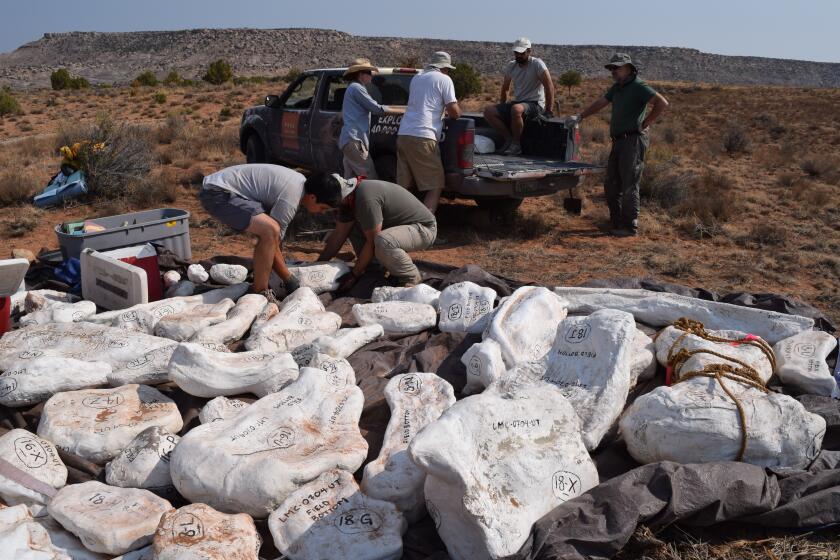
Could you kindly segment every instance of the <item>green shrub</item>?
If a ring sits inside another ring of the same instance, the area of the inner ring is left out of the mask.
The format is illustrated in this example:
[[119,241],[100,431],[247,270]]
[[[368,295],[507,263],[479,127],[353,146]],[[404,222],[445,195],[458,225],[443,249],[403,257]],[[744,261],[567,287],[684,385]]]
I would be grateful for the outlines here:
[[154,101],[158,104],[162,104],[166,102],[167,98],[166,94],[160,91],[155,93],[153,97]]
[[7,85],[0,90],[0,116],[13,115],[17,115],[23,113],[17,100],[11,92],[11,90]]
[[174,71],[170,71],[164,79],[163,82],[166,85],[173,86],[177,86],[181,85],[183,81],[181,77],[178,72]]
[[144,86],[153,87],[159,84],[156,75],[148,70],[143,72],[136,77],[132,83],[132,85],[139,86]]
[[229,63],[222,58],[211,63],[206,74],[204,75],[203,79],[211,84],[218,85],[228,82],[232,79],[233,74]]
[[71,79],[70,88],[75,90],[80,89],[86,89],[90,87],[90,84],[88,80],[84,78],[79,76],[80,77],[74,77]]
[[233,113],[232,114],[232,110],[230,107],[226,106],[221,109],[219,115],[221,119],[226,119],[231,117]]
[[582,82],[582,76],[578,71],[574,70],[570,70],[560,75],[558,83],[563,86],[567,88],[570,95],[572,87],[580,86]]
[[52,73],[50,77],[51,85],[53,90],[59,90],[68,89],[71,78],[70,74],[68,70],[64,68],[60,68]]
[[455,69],[451,70],[449,75],[452,79],[454,84],[456,97],[460,99],[476,94],[481,93],[482,89],[482,83],[480,73],[470,65],[466,63],[458,63]]
[[90,87],[90,83],[85,78],[77,76],[72,76],[66,68],[60,68],[52,73],[50,77],[51,85],[53,90],[76,89],[85,89]]

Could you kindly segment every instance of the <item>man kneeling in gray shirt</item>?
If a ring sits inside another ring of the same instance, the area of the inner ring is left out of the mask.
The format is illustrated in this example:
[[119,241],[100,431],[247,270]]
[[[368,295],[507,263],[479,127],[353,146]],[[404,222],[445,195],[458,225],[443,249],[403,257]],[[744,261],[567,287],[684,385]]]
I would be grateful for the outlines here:
[[352,270],[342,281],[338,291],[348,291],[363,274],[375,257],[388,272],[398,286],[414,286],[422,281],[420,273],[406,252],[427,249],[433,244],[437,234],[437,227],[434,215],[411,193],[399,185],[385,181],[371,180],[344,179],[337,175],[316,174],[308,178],[304,185],[304,194],[301,204],[311,213],[320,214],[335,208],[339,209],[335,228],[328,237],[318,260],[327,261],[334,257],[348,237],[356,255],[356,261]]
[[266,296],[270,302],[277,302],[275,295],[269,287],[269,279],[272,268],[284,282],[287,292],[291,293],[301,286],[299,281],[288,269],[283,256],[281,241],[301,202],[305,176],[295,171],[278,165],[264,164],[245,164],[230,167],[205,177],[198,197],[206,211],[231,228],[239,232],[247,232],[257,236],[258,240],[254,250],[253,265],[253,283],[254,291]]

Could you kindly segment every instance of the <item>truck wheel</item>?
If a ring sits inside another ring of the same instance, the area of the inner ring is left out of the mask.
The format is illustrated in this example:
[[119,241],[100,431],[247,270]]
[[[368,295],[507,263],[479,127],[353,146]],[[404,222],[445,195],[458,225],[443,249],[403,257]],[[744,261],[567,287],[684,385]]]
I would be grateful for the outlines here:
[[265,163],[265,151],[262,143],[256,134],[251,134],[248,138],[246,144],[246,160],[248,164],[259,163]]
[[502,218],[510,218],[514,216],[517,210],[522,203],[524,199],[520,198],[490,197],[477,197],[475,199],[479,208],[486,211],[495,216]]

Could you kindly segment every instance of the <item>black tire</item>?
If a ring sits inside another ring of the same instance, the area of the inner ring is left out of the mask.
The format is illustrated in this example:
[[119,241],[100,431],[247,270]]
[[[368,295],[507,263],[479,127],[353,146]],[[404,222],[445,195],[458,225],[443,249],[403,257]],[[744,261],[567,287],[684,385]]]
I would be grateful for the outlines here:
[[252,133],[248,138],[246,142],[246,160],[248,164],[261,163],[266,163],[265,149],[261,141],[257,135]]
[[522,203],[524,199],[520,198],[492,197],[476,197],[475,200],[479,208],[499,217],[511,217],[515,215],[517,210]]

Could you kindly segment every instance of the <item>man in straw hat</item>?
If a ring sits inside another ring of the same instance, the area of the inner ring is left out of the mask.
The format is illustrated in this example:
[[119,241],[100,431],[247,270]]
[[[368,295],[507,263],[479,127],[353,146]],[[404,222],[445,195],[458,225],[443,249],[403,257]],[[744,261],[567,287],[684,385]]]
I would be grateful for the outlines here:
[[350,65],[343,75],[350,83],[344,95],[342,108],[343,124],[339,139],[339,146],[343,154],[344,177],[348,178],[362,176],[372,179],[378,178],[375,167],[369,151],[370,114],[401,113],[401,110],[382,105],[376,102],[367,91],[366,86],[371,83],[373,73],[378,72],[378,68],[372,65],[368,59],[358,58]]
[[410,190],[415,187],[421,192],[425,192],[424,203],[433,214],[436,210],[445,182],[444,172],[438,143],[441,138],[444,112],[451,118],[460,118],[461,112],[455,94],[454,83],[448,74],[450,70],[455,68],[451,63],[450,55],[445,52],[435,52],[423,73],[414,77],[411,81],[407,106],[398,131],[397,148],[397,183],[405,188]]
[[[485,107],[484,115],[489,124],[503,135],[505,142],[499,152],[509,155],[518,155],[522,153],[521,140],[525,121],[537,118],[543,113],[548,117],[552,117],[552,108],[554,101],[554,87],[550,74],[544,61],[531,55],[531,43],[528,38],[522,37],[515,41],[512,48],[515,60],[508,62],[505,68],[499,103]],[[514,85],[514,100],[508,103],[507,96],[512,80]]]
[[[644,157],[649,146],[648,129],[669,105],[666,99],[638,77],[638,72],[629,55],[617,52],[604,67],[610,71],[615,82],[607,91],[603,97],[595,101],[578,116],[571,117],[572,121],[578,122],[612,104],[610,131],[612,143],[604,186],[609,207],[612,226],[611,234],[618,237],[629,237],[637,234],[640,201],[639,184],[644,167]],[[647,111],[647,105],[652,103],[652,111]]]

